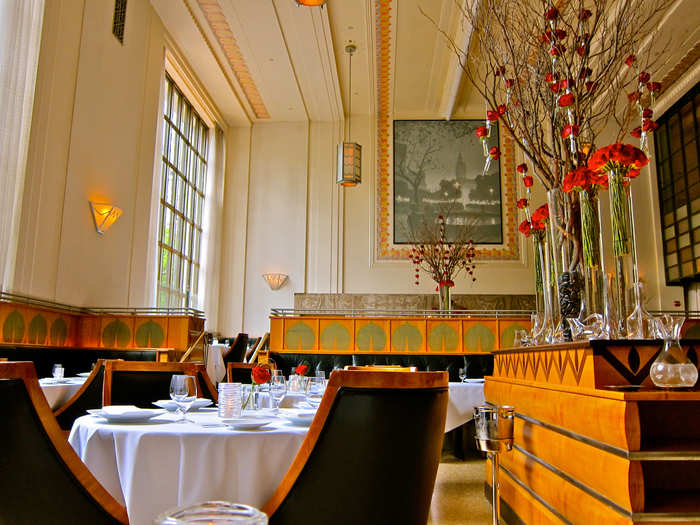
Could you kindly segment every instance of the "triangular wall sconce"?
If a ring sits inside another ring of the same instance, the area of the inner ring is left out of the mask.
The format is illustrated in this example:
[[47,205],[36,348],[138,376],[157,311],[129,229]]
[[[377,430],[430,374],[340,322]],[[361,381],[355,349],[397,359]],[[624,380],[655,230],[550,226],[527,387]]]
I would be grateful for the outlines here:
[[122,209],[111,204],[101,203],[96,203],[89,200],[89,203],[97,233],[102,234],[111,227],[122,214]]

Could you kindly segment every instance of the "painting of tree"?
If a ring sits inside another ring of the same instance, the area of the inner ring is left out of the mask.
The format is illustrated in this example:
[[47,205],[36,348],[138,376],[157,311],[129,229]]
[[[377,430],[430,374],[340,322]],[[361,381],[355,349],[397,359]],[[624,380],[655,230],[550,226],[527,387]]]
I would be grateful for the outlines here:
[[[439,215],[449,208],[450,215],[446,233],[448,241],[461,238],[460,231],[469,226],[474,232],[474,242],[480,244],[502,244],[501,186],[500,163],[496,161],[492,162],[487,171],[483,172],[484,164],[483,145],[475,133],[477,127],[484,125],[483,120],[463,120],[443,121],[421,120],[395,120],[394,125],[394,243],[401,244],[415,242],[410,233],[419,230],[423,225],[436,222]],[[494,123],[487,146],[498,145],[498,127]]]

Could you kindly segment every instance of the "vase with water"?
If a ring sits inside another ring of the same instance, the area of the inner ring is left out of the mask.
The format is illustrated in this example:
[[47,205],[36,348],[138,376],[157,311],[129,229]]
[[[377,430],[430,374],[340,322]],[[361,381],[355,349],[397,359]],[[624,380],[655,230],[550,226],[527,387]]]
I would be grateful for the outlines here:
[[680,336],[681,328],[685,320],[684,316],[673,316],[666,314],[654,319],[658,338],[664,339],[664,346],[658,357],[653,362],[650,369],[650,378],[656,387],[667,388],[691,388],[696,384],[698,377],[698,369],[687,357],[680,344]]

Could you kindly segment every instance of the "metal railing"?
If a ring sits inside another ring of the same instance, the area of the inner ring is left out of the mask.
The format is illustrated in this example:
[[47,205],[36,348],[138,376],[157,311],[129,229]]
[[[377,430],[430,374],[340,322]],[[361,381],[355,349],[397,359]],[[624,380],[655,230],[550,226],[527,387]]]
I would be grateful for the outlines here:
[[496,319],[500,318],[529,317],[532,312],[531,310],[437,310],[403,310],[381,309],[306,309],[284,308],[271,308],[271,316],[276,317],[326,316],[331,317],[422,317],[426,318],[439,317],[463,318],[476,317],[487,317]]

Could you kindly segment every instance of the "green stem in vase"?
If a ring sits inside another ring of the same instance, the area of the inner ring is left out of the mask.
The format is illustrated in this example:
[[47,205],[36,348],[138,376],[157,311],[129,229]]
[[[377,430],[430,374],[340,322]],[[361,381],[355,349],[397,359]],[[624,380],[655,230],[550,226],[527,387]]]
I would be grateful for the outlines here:
[[535,283],[537,292],[543,292],[544,288],[544,281],[542,264],[543,262],[540,256],[540,246],[544,241],[537,236],[533,236],[534,247],[535,253],[534,261],[535,273]]
[[611,221],[613,240],[613,252],[615,256],[623,256],[630,254],[630,244],[629,233],[630,231],[627,196],[624,183],[625,179],[624,175],[618,170],[611,170],[609,174],[609,190],[611,194]]
[[597,196],[593,190],[583,190],[579,192],[579,199],[581,211],[582,234],[582,246],[584,266],[588,268],[595,268],[600,266],[600,246],[598,240],[600,236],[600,226],[597,208]]

